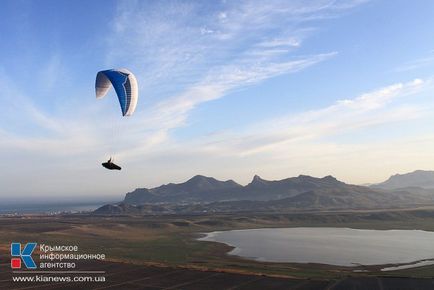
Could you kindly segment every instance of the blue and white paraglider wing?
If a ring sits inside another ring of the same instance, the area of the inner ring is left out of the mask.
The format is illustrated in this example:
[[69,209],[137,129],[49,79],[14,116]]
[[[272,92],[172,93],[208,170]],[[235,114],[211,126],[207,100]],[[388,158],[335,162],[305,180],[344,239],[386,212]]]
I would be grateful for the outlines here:
[[135,77],[131,72],[126,69],[111,69],[98,72],[95,85],[96,95],[97,99],[103,98],[107,93],[112,85],[113,86],[117,94],[123,116],[131,116],[134,112],[136,108],[138,97],[138,88],[137,81]]

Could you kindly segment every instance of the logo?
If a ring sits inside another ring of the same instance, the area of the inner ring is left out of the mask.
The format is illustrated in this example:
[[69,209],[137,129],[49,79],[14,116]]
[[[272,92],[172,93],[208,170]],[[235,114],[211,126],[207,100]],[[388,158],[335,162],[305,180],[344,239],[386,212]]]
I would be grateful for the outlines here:
[[14,269],[21,269],[22,265],[21,261],[27,269],[35,269],[37,268],[35,263],[32,257],[33,252],[36,247],[37,243],[29,243],[25,244],[24,248],[22,250],[21,243],[11,243],[11,268]]

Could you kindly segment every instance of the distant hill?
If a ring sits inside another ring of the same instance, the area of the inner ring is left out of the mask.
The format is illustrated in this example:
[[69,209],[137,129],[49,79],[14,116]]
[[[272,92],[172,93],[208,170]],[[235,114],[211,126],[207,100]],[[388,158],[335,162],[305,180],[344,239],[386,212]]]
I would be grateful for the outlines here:
[[192,214],[215,213],[254,212],[254,213],[265,212],[271,212],[278,213],[311,210],[338,210],[395,208],[422,205],[433,204],[433,200],[413,195],[407,192],[400,192],[396,193],[360,190],[355,189],[350,191],[343,189],[316,189],[316,190],[305,192],[291,197],[275,200],[246,200],[222,201],[206,203],[198,203],[180,204],[168,203],[131,205],[123,203],[116,205],[107,205],[98,209],[93,213],[106,215],[133,214],[145,214],[149,215],[170,214]]
[[214,178],[197,175],[183,183],[176,184],[172,183],[151,189],[141,188],[127,194],[123,202],[116,205],[106,205],[98,209],[95,213],[102,214],[161,214],[182,213],[266,211],[316,210],[331,209],[368,209],[400,207],[418,205],[434,204],[434,195],[421,188],[415,188],[392,190],[347,184],[331,176],[319,178],[304,175],[273,181],[265,180],[256,175],[248,185],[243,186],[231,180],[227,181],[220,181]]
[[372,188],[393,189],[419,188],[424,189],[434,189],[434,171],[429,171],[417,170],[411,173],[401,174],[396,174],[392,176],[387,180],[381,183],[377,184],[371,185]]
[[235,193],[244,187],[232,180],[224,181],[220,181],[214,178],[197,175],[183,183],[177,184],[171,183],[150,189],[144,188],[140,188],[125,195],[124,203],[131,204],[157,203],[166,202],[177,203],[181,202],[185,203],[211,201],[222,200],[226,198],[230,198],[232,193]]
[[[363,188],[353,185],[348,185],[339,181],[330,175],[323,178],[317,178],[305,175],[274,181],[265,180],[256,175],[248,185],[243,186],[231,180],[227,181],[220,181],[213,178],[197,175],[183,183],[177,184],[172,183],[151,189],[143,188],[138,189],[126,195],[124,202],[128,204],[161,203],[181,203],[204,202],[247,200],[261,200],[263,201],[281,199],[295,196],[301,193],[313,190],[322,189],[336,189],[336,188],[352,190],[355,188]],[[368,187],[363,190],[371,191]]]

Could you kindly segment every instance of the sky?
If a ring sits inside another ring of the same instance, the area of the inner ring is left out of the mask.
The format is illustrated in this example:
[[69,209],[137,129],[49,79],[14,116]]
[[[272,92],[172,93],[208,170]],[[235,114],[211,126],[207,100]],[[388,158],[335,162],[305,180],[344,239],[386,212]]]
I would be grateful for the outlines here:
[[[255,173],[270,181],[304,174],[319,177],[332,175],[344,182],[358,184],[382,182],[392,174],[434,169],[434,20],[434,2],[430,0],[408,1],[365,0],[173,1],[51,1],[3,0],[0,12],[0,146],[0,202],[43,201],[70,201],[121,197],[138,187],[152,187],[171,182],[182,182],[197,174],[248,184]],[[111,68],[127,68],[136,75],[139,85],[139,101],[134,116],[123,118],[113,89],[103,100],[95,100],[95,78],[98,71]],[[101,165],[112,154],[123,169],[119,172],[105,170]]]

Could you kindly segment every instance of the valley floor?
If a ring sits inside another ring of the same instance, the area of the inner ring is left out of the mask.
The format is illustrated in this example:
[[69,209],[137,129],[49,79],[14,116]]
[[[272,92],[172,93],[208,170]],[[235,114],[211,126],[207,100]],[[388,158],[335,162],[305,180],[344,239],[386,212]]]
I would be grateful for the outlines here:
[[[264,289],[283,290],[346,290],[350,289],[359,290],[387,290],[408,289],[429,290],[434,288],[434,279],[387,277],[347,277],[332,280],[322,279],[298,279],[282,277],[274,277],[259,275],[227,273],[219,271],[203,271],[180,268],[147,266],[110,262],[95,262],[86,264],[82,269],[93,269],[97,268],[106,271],[106,282],[85,283],[77,282],[70,283],[60,282],[55,283],[39,282],[12,282],[13,274],[9,271],[0,271],[0,289],[85,289],[139,289],[156,290],[165,289],[200,290],[204,289],[211,290],[233,289],[244,290],[260,290]],[[6,268],[9,264],[0,264],[1,268]],[[54,274],[49,274],[48,276],[54,276]]]
[[[88,288],[109,287],[115,285],[122,285],[132,289],[176,289],[255,289],[256,285],[264,285],[260,289],[434,289],[433,282],[434,265],[389,272],[380,272],[381,266],[362,267],[356,268],[314,264],[268,263],[247,260],[225,254],[232,248],[216,242],[200,242],[195,239],[203,233],[220,230],[274,227],[318,226],[381,229],[417,229],[434,231],[434,209],[407,209],[369,212],[264,213],[258,214],[203,215],[187,216],[105,216],[83,215],[0,217],[0,267],[9,269],[10,252],[10,242],[34,242],[52,245],[78,245],[81,252],[92,253],[105,253],[106,261],[93,265],[99,270],[104,268],[107,274],[107,281]],[[0,277],[0,288],[5,285],[11,285],[10,272],[0,271],[4,276]],[[14,282],[13,286],[19,288],[27,287],[21,282]],[[356,273],[354,269],[369,271]],[[78,267],[87,267],[87,265],[78,263]],[[217,281],[226,281],[224,285]]]

